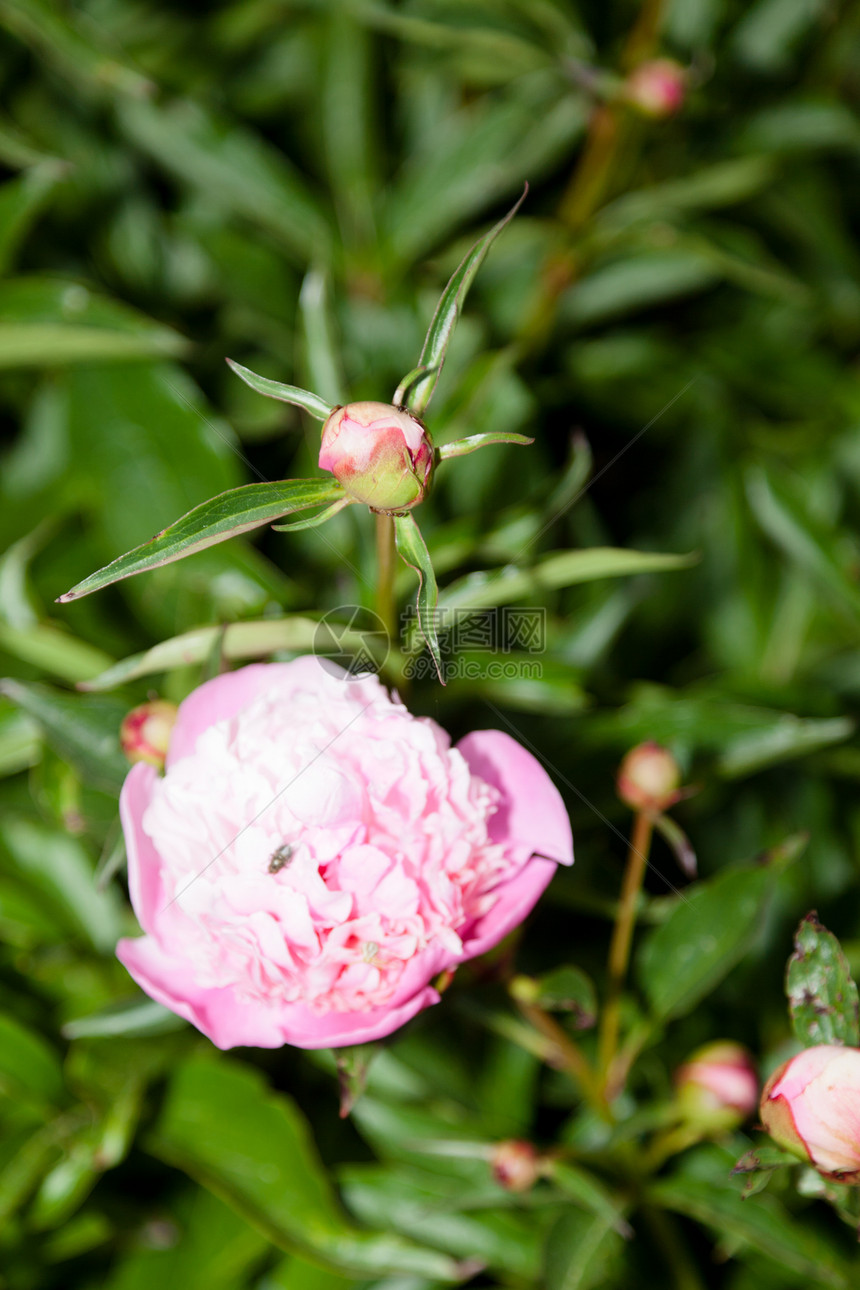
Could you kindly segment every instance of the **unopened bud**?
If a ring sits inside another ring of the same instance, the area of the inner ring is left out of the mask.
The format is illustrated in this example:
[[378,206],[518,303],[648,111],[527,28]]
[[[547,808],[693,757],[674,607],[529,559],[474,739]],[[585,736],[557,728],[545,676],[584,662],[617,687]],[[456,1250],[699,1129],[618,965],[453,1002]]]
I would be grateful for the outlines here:
[[624,98],[644,115],[657,119],[667,117],[679,111],[684,102],[687,86],[687,75],[684,68],[672,59],[662,58],[644,62],[634,69],[625,81],[622,92]]
[[434,450],[424,425],[404,409],[377,402],[356,402],[335,409],[324,424],[319,459],[320,468],[331,472],[350,497],[380,512],[395,513],[409,510],[423,500],[429,484],[434,462]]
[[622,801],[636,811],[662,812],[678,800],[681,777],[677,762],[669,751],[653,741],[647,741],[633,748],[624,758],[619,769],[617,779],[617,792]]
[[177,714],[177,706],[164,700],[155,700],[141,705],[130,711],[121,723],[120,736],[121,747],[125,755],[132,763],[143,761],[162,769],[164,765],[171,733]]
[[761,1096],[760,1115],[767,1132],[782,1148],[814,1166],[825,1177],[851,1184],[860,1183],[860,1050],[833,1045],[819,1045],[804,1050],[778,1068],[767,1082]]
[[494,1179],[507,1190],[514,1192],[523,1192],[530,1189],[541,1175],[541,1162],[538,1152],[532,1144],[525,1140],[511,1139],[499,1143],[494,1147],[490,1158]]
[[695,1051],[678,1070],[675,1077],[678,1100],[686,1120],[707,1129],[728,1129],[738,1126],[752,1114],[758,1102],[758,1080],[751,1056],[742,1045],[729,1041],[712,1042]]

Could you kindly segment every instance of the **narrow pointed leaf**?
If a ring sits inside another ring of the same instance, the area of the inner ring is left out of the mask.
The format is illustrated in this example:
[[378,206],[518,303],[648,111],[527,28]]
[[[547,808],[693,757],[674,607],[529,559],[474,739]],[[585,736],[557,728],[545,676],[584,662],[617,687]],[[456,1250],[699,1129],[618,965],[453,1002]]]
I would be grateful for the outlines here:
[[227,491],[198,506],[153,538],[85,579],[59,598],[60,603],[74,600],[127,577],[167,564],[296,511],[337,499],[343,493],[340,486],[334,479],[307,479],[258,483]]
[[408,397],[406,406],[419,417],[428,405],[439,377],[449,343],[468,291],[493,242],[515,215],[528,192],[526,184],[523,194],[510,211],[473,246],[452,276],[441,297],[426,337],[419,364],[428,369],[427,376],[414,383]]
[[522,445],[530,445],[534,443],[534,438],[514,433],[496,432],[479,434],[439,446],[439,457],[443,460],[449,458],[467,455],[487,445],[502,443],[510,443]]
[[654,827],[662,836],[673,852],[684,874],[691,878],[695,878],[697,874],[697,861],[695,852],[686,834],[674,820],[664,814],[658,814],[654,820]]
[[418,622],[420,630],[432,657],[441,683],[445,684],[436,625],[436,610],[438,591],[435,575],[426,545],[415,520],[411,514],[394,517],[396,547],[401,557],[418,574],[419,586],[417,601]]
[[393,399],[394,405],[398,407],[407,406],[407,396],[413,390],[417,383],[433,373],[437,369],[421,365],[408,373],[402,380],[396,390]]
[[300,407],[319,420],[326,420],[332,411],[332,406],[318,395],[294,386],[288,385],[260,376],[227,357],[226,362],[233,372],[259,394]]
[[275,532],[286,532],[315,527],[327,521],[346,507],[354,503],[351,498],[341,498],[333,504],[314,516],[309,518],[272,526]]

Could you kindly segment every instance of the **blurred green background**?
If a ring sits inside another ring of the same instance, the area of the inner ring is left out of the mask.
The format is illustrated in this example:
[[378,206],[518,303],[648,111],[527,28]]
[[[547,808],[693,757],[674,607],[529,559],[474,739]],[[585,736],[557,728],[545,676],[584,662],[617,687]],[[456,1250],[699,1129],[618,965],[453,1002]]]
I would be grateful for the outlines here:
[[[640,1048],[615,1141],[642,1142],[671,1098],[671,1071],[695,1045],[724,1036],[746,1042],[768,1070],[789,1050],[782,975],[796,921],[814,907],[860,966],[856,707],[859,696],[860,258],[853,236],[860,210],[860,10],[836,0],[612,0],[240,0],[197,7],[146,0],[0,0],[0,411],[3,439],[0,518],[0,759],[0,1285],[11,1290],[106,1287],[426,1290],[468,1279],[474,1287],[768,1289],[857,1285],[857,1246],[827,1208],[779,1181],[746,1202],[728,1171],[750,1142],[743,1133],[684,1152],[638,1189],[613,1166],[613,1148],[564,1075],[543,1066],[504,992],[487,974],[463,972],[441,1004],[388,1043],[350,1120],[339,1120],[333,1060],[292,1050],[224,1055],[146,1000],[112,956],[117,936],[137,928],[125,895],[115,798],[125,770],[117,739],[120,717],[151,691],[178,700],[207,674],[224,623],[294,616],[297,641],[327,609],[374,602],[372,518],[353,507],[321,531],[237,540],[65,607],[52,603],[68,587],[211,495],[244,482],[315,474],[318,426],[290,407],[259,398],[227,371],[224,356],[327,397],[387,399],[416,360],[437,295],[465,250],[530,183],[528,199],[477,277],[427,420],[437,441],[495,429],[534,434],[533,448],[497,447],[447,465],[419,516],[447,603],[494,602],[481,571],[514,567],[526,575],[518,603],[547,607],[548,639],[539,681],[416,683],[409,701],[452,731],[505,727],[539,748],[571,806],[578,864],[557,877],[517,948],[521,972],[575,963],[600,982],[630,824],[612,789],[619,757],[642,738],[667,742],[699,791],[674,812],[699,853],[698,919],[674,890],[687,884],[662,842],[655,845],[625,1023]],[[583,1174],[517,1197],[494,1184],[480,1146],[513,1135],[567,1150]],[[592,546],[693,555],[674,571],[581,581],[571,559],[549,587],[541,562]],[[651,120],[617,97],[630,66],[657,53],[679,60],[688,85],[680,112]],[[118,660],[204,625],[197,661],[88,695],[74,689]],[[809,834],[795,862],[750,868],[764,851]],[[628,1213],[635,1238],[618,1234],[616,1212]]]

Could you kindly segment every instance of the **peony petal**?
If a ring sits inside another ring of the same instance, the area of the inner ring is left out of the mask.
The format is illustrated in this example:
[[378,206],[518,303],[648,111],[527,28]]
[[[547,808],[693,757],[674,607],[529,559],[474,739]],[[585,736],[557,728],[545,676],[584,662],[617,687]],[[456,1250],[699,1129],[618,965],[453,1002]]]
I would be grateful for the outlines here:
[[563,864],[573,864],[573,845],[570,821],[560,793],[538,760],[507,734],[499,730],[473,732],[456,744],[472,772],[502,792],[502,800],[489,828],[494,841],[526,845],[531,851]]
[[511,879],[497,888],[498,898],[492,908],[467,932],[463,932],[463,950],[461,958],[465,960],[482,954],[497,944],[529,914],[539,898],[550,882],[556,871],[556,862],[536,855]]
[[141,762],[134,765],[126,777],[120,794],[119,809],[127,849],[129,891],[133,908],[141,926],[146,931],[152,931],[162,900],[162,887],[160,879],[161,860],[151,840],[142,827],[142,819],[159,776],[155,768],[147,763]]
[[339,679],[343,670],[326,660],[325,665],[315,656],[304,656],[286,664],[270,663],[251,664],[235,671],[223,673],[199,686],[181,704],[172,733],[166,763],[168,769],[180,759],[192,753],[201,734],[216,722],[232,719],[263,692],[277,687],[286,695],[304,688],[319,690],[321,686]]

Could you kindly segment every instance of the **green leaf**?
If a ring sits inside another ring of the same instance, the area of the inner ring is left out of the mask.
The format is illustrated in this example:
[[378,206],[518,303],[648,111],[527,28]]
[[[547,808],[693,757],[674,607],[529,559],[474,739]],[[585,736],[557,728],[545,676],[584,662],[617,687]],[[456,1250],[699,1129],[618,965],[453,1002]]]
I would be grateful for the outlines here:
[[259,527],[286,514],[335,499],[341,494],[341,486],[333,479],[309,479],[253,484],[230,490],[201,504],[150,540],[85,579],[57,600],[62,603],[77,599],[127,577],[179,560],[229,538]]
[[220,1197],[280,1247],[311,1255],[325,1265],[356,1275],[387,1275],[414,1273],[447,1282],[457,1280],[457,1266],[446,1256],[394,1236],[361,1232],[350,1224],[341,1210],[314,1147],[306,1121],[294,1103],[284,1095],[269,1092],[260,1073],[238,1062],[212,1057],[186,1059],[173,1076],[165,1107],[148,1145],[155,1154],[187,1172]]
[[326,420],[332,411],[332,406],[319,396],[294,386],[286,385],[258,375],[227,357],[226,362],[233,372],[258,393],[302,408],[319,420]]
[[438,595],[435,573],[426,545],[415,520],[411,514],[394,517],[395,535],[397,549],[405,563],[415,570],[419,579],[417,603],[418,626],[433,660],[440,682],[445,685],[436,624],[436,610]]
[[126,704],[115,698],[75,696],[42,684],[6,679],[0,682],[0,691],[38,724],[49,744],[60,757],[69,762],[86,782],[109,793],[118,792],[128,771],[128,764],[121,751],[119,741],[120,724],[128,709]]
[[[330,400],[332,406],[341,405],[347,402],[344,378],[334,336],[334,329],[329,300],[328,281],[325,273],[319,269],[311,269],[306,275],[301,288],[299,303],[305,346],[305,362],[312,384],[323,391],[322,398]],[[345,16],[338,13],[338,21]]]
[[39,623],[24,627],[16,627],[0,621],[0,648],[14,657],[66,681],[78,682],[96,676],[111,664],[112,660],[104,651],[71,635],[68,631],[50,622]]
[[510,443],[524,445],[530,445],[534,443],[533,438],[515,433],[494,433],[490,432],[447,443],[439,447],[438,452],[441,460],[467,455],[487,445],[501,443]]
[[61,1063],[58,1056],[44,1039],[9,1015],[0,1014],[0,1091],[4,1096],[36,1106],[43,1111],[47,1108],[61,1106],[66,1096]]
[[731,1174],[742,1174],[760,1171],[768,1171],[781,1166],[796,1166],[799,1158],[771,1144],[767,1144],[745,1153],[737,1162],[733,1169]]
[[32,719],[22,712],[15,710],[0,710],[0,777],[13,775],[36,764],[40,759],[42,748],[39,727]]
[[165,1034],[185,1028],[187,1023],[161,1004],[149,999],[135,999],[130,1002],[115,1004],[99,1012],[68,1021],[62,1027],[61,1033],[67,1040],[122,1036],[145,1036]]
[[326,522],[348,506],[354,504],[352,498],[342,498],[313,517],[272,526],[275,532],[289,532],[316,527]]
[[585,1169],[567,1162],[553,1161],[548,1176],[565,1194],[583,1209],[606,1221],[615,1232],[627,1239],[634,1233],[624,1215],[624,1206],[616,1200],[604,1185]]
[[769,474],[761,467],[749,471],[746,478],[746,490],[751,509],[762,529],[790,560],[812,579],[814,587],[826,593],[833,604],[847,614],[855,625],[860,617],[860,589],[841,558],[832,526],[816,523],[790,491],[774,474]]
[[80,363],[126,361],[182,354],[187,348],[187,342],[173,330],[155,323],[136,311],[93,292],[81,283],[37,276],[11,278],[0,284],[0,368],[28,366],[44,367]]
[[856,722],[847,716],[825,719],[803,718],[787,713],[780,714],[769,729],[743,734],[728,743],[716,761],[720,773],[729,778],[736,778],[754,773],[773,765],[826,748],[849,739],[856,729]]
[[334,1050],[340,1091],[340,1118],[346,1118],[364,1092],[371,1063],[380,1050],[380,1045],[375,1043],[367,1043]]
[[786,976],[786,991],[795,1035],[807,1047],[823,1044],[840,1044],[851,1047],[860,1046],[860,1024],[858,1020],[858,989],[851,975],[847,961],[837,938],[818,922],[816,913],[812,911],[801,921],[795,936],[795,950],[788,962]]
[[474,573],[456,581],[443,590],[439,600],[440,608],[465,608],[482,609],[510,603],[530,595],[599,579],[684,569],[694,564],[698,556],[662,554],[614,548],[596,547],[583,550],[554,552],[542,558],[529,568],[521,569],[511,565],[501,570]]
[[318,202],[285,155],[268,144],[254,132],[217,119],[197,104],[182,98],[165,106],[152,102],[124,100],[118,107],[119,124],[126,135],[183,183],[198,189],[207,206],[238,216],[272,233],[298,263],[328,263],[331,250],[331,227]]
[[426,368],[426,375],[411,382],[406,399],[406,405],[416,416],[421,416],[429,403],[439,378],[449,343],[470,287],[492,244],[518,211],[528,192],[527,184],[522,195],[509,212],[472,247],[450,279],[439,301],[428,331],[419,360],[419,367]]
[[623,1245],[610,1217],[605,1214],[588,1214],[575,1210],[567,1210],[558,1220],[547,1242],[544,1284],[547,1290],[588,1290],[599,1285],[606,1285],[610,1260]]
[[740,1191],[711,1179],[691,1177],[685,1173],[651,1185],[649,1198],[658,1204],[712,1228],[718,1235],[759,1251],[769,1259],[803,1277],[808,1284],[835,1287],[846,1290],[856,1281],[832,1243],[807,1225],[802,1224],[770,1195],[757,1195],[742,1199]]
[[774,874],[771,868],[763,866],[725,870],[712,879],[691,886],[682,893],[666,921],[648,934],[639,959],[639,977],[652,1011],[657,1018],[666,1019],[686,1014],[719,983],[744,954],[760,925],[763,906],[773,887]]
[[67,168],[60,163],[45,162],[34,167],[22,176],[8,181],[0,187],[0,273],[6,273],[30,226],[47,203],[48,199],[58,184],[68,173]]
[[111,889],[100,892],[95,888],[92,865],[80,842],[76,839],[26,820],[9,818],[0,825],[0,840],[8,852],[18,873],[48,901],[49,905],[61,913],[66,924],[86,938],[94,949],[105,954],[112,954],[122,930],[122,907],[116,892]]

